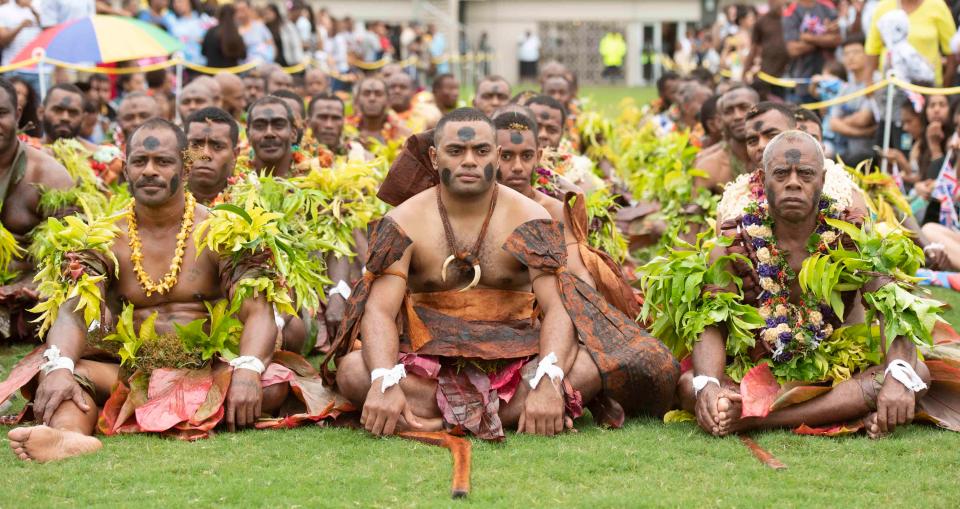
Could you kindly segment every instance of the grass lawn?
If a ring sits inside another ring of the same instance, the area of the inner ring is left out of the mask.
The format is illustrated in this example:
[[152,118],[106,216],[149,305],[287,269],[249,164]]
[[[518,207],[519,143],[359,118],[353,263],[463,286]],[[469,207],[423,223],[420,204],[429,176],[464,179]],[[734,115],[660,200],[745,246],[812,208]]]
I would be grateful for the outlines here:
[[[597,429],[587,418],[576,423],[581,432],[550,438],[509,435],[502,445],[473,441],[473,490],[468,500],[455,502],[449,499],[450,461],[447,451],[397,439],[375,439],[356,431],[313,427],[287,431],[258,431],[219,435],[194,444],[148,436],[107,437],[99,454],[48,465],[21,463],[0,444],[0,508],[67,507],[448,507],[452,506],[493,507],[896,507],[953,508],[960,506],[960,435],[920,426],[903,428],[887,439],[874,442],[861,436],[831,439],[800,437],[784,431],[754,434],[755,440],[789,467],[777,472],[761,465],[736,438],[714,439],[703,435],[690,423],[666,425],[652,420],[630,421],[624,430]],[[583,91],[612,115],[621,97],[632,96],[641,104],[654,96],[652,88],[585,87]],[[952,305],[946,320],[960,327],[960,293],[934,289],[934,296]],[[0,347],[0,380],[30,346]]]

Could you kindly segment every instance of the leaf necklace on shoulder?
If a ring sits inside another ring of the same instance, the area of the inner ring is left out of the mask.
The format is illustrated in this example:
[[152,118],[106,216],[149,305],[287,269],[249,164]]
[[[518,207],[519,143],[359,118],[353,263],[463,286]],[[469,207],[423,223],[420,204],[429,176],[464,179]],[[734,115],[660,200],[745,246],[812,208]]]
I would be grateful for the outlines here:
[[474,278],[469,285],[458,291],[462,292],[472,289],[480,283],[481,271],[479,260],[479,253],[486,235],[487,230],[496,205],[499,184],[494,183],[493,191],[488,210],[476,242],[470,251],[458,251],[456,238],[449,220],[447,212],[441,198],[440,186],[436,185],[436,194],[439,213],[441,218],[448,247],[452,254],[445,259],[441,271],[441,281],[445,283],[447,270],[451,262],[457,260],[473,267]]
[[146,296],[150,297],[153,293],[166,294],[177,284],[186,248],[186,241],[192,229],[196,204],[196,200],[188,190],[185,194],[185,208],[180,230],[177,235],[176,249],[168,272],[158,283],[154,283],[151,277],[145,271],[142,264],[143,257],[142,250],[142,244],[138,233],[135,209],[135,202],[131,201],[127,211],[129,246],[131,250],[131,259],[137,279]]

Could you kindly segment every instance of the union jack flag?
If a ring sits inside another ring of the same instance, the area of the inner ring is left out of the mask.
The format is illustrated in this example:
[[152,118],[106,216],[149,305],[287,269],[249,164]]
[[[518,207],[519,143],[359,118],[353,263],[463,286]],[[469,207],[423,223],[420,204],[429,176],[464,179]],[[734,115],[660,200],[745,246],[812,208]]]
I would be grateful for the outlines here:
[[960,228],[960,219],[957,212],[954,199],[957,189],[958,179],[956,170],[953,164],[953,152],[951,149],[946,155],[944,163],[938,176],[935,182],[934,188],[931,194],[932,199],[940,201],[940,213],[939,222],[945,226],[955,229]]

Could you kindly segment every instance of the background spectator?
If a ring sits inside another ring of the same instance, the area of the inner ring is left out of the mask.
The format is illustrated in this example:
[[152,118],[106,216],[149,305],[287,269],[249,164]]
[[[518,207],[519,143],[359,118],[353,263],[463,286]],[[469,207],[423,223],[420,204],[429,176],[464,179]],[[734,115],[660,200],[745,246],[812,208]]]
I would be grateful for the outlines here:
[[221,7],[218,19],[218,25],[207,31],[202,44],[202,53],[210,67],[223,68],[236,66],[247,59],[247,49],[244,40],[239,32],[235,19],[236,12],[234,6],[228,4]]
[[274,44],[272,35],[263,22],[254,18],[255,14],[248,0],[239,0],[234,3],[236,11],[235,19],[238,30],[244,41],[247,55],[244,63],[253,61],[274,62],[276,55],[276,48]]
[[[11,0],[0,7],[0,51],[2,51],[2,65],[5,66],[10,64],[15,56],[35,38],[41,32],[40,25],[40,16],[33,7],[31,0]],[[39,91],[39,81],[36,71],[25,69],[20,69],[8,74],[12,77],[18,77],[28,84],[35,92]]]
[[303,45],[296,27],[288,18],[282,15],[276,4],[270,4],[263,9],[263,19],[272,36],[276,52],[275,62],[285,68],[302,62],[304,58]]
[[541,41],[537,35],[528,30],[518,41],[518,58],[520,66],[520,80],[533,80],[537,78],[538,74],[538,64],[540,57]]
[[[943,0],[882,0],[875,8],[867,36],[865,50],[870,57],[867,64],[873,69],[878,69],[881,56],[887,51],[878,24],[879,19],[894,10],[901,9],[907,14],[909,22],[907,41],[922,56],[928,61],[934,72],[934,82],[936,86],[944,85],[949,86],[953,83],[956,69],[956,61],[949,43],[957,30],[951,12]],[[945,73],[942,57],[946,57]]]

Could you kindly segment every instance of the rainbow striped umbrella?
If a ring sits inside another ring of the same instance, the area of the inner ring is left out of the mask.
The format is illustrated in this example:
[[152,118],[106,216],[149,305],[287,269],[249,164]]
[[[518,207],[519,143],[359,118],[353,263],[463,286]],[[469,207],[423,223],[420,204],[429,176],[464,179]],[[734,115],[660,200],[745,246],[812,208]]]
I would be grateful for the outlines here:
[[44,48],[46,57],[70,63],[108,63],[152,57],[166,56],[183,48],[182,43],[157,26],[131,18],[108,15],[97,15],[66,22],[45,30],[31,43],[18,53],[13,62],[29,60],[37,48]]

